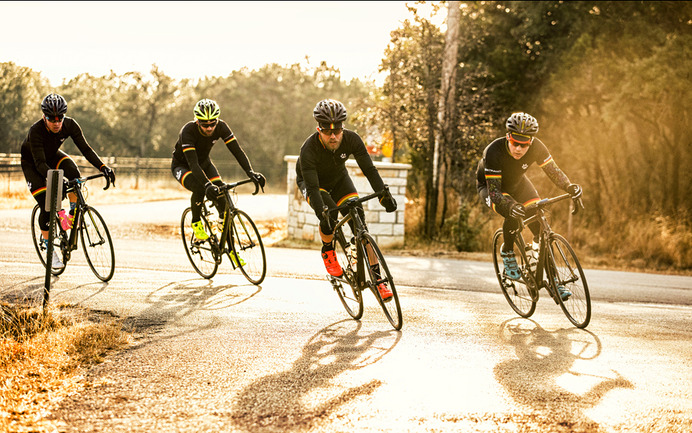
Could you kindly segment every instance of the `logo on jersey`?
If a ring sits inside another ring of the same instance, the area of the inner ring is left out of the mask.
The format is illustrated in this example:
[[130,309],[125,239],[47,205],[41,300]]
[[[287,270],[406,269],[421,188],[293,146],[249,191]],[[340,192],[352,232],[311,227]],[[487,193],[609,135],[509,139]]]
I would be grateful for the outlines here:
[[347,155],[344,153],[343,152],[340,156],[341,159],[347,159]]
[[182,173],[182,170],[178,169],[175,174],[176,179],[180,181]]
[[60,139],[60,143],[63,143],[66,139],[68,137],[61,137]]
[[490,207],[491,207],[491,201],[490,197],[486,197],[485,201],[487,206]]
[[524,163],[523,165],[522,163],[522,168],[523,170],[527,170],[529,166],[528,164]]

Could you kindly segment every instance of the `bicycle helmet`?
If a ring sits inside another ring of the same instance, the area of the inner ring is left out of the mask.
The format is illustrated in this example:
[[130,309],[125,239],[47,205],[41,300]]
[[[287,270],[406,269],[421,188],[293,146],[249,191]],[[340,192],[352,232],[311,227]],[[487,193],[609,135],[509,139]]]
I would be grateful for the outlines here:
[[203,121],[209,121],[214,120],[219,118],[220,113],[220,109],[218,105],[214,100],[208,99],[203,99],[198,101],[193,110],[196,119]]
[[346,109],[342,103],[338,101],[330,99],[326,99],[317,103],[313,111],[313,116],[321,128],[328,129],[335,129],[342,128],[342,122],[346,121],[347,115]]
[[65,99],[61,96],[55,93],[51,93],[45,97],[41,103],[41,109],[44,115],[48,117],[63,117],[67,110],[67,104]]
[[526,135],[533,136],[538,132],[539,128],[537,120],[532,116],[523,112],[518,112],[510,114],[512,115],[506,120],[506,128],[508,132]]

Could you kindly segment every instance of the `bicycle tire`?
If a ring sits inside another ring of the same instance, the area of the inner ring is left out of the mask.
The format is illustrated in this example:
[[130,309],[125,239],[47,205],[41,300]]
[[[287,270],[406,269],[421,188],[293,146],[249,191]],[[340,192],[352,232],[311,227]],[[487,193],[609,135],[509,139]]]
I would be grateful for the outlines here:
[[115,258],[114,249],[111,236],[108,228],[104,220],[98,211],[94,208],[90,206],[85,206],[81,215],[78,228],[81,242],[86,259],[89,266],[96,277],[105,282],[109,281],[114,276],[115,264]]
[[538,297],[536,289],[532,297],[530,286],[537,287],[533,274],[526,265],[526,260],[521,245],[520,234],[518,234],[515,243],[515,252],[522,275],[522,280],[513,280],[506,276],[501,256],[501,248],[504,242],[502,229],[498,229],[494,234],[492,243],[493,247],[493,262],[496,275],[503,294],[512,309],[520,316],[526,318],[530,317],[535,311]]
[[[591,316],[591,304],[588,286],[583,270],[574,250],[566,239],[558,234],[552,234],[549,240],[548,257],[548,273],[549,279],[561,309],[572,324],[579,328],[584,328],[589,324]],[[564,301],[559,295],[557,285],[561,285],[571,292],[571,296]]]
[[[212,234],[209,239],[203,241],[196,238],[193,233],[191,226],[192,218],[191,208],[187,207],[183,212],[181,219],[181,237],[189,260],[192,266],[197,273],[204,278],[209,279],[215,275],[218,269],[218,262],[213,252],[212,245]],[[211,233],[209,222],[203,214],[201,218],[208,233]]]
[[[363,255],[363,265],[366,271],[366,284],[373,292],[383,310],[385,315],[395,330],[401,330],[403,323],[403,319],[398,294],[392,277],[384,257],[379,247],[374,239],[368,232],[361,234],[358,238],[359,248],[358,253]],[[381,297],[377,288],[380,283],[387,284],[393,295],[388,301],[384,301]],[[368,245],[371,247],[380,269],[380,274],[379,278],[369,264],[371,260],[369,258],[367,250]]]
[[[42,242],[43,237],[39,226],[38,219],[40,212],[39,204],[38,204],[33,207],[31,218],[31,224],[32,240],[41,263],[45,268],[46,264],[45,255],[47,251]],[[58,252],[62,252],[61,245],[67,241],[64,240],[65,236],[56,226],[57,236],[54,237],[54,251]],[[65,270],[67,264],[63,257],[63,267],[57,270],[51,267],[51,274],[55,276],[61,275]]]
[[240,263],[236,263],[236,267],[239,267],[241,272],[250,283],[257,285],[261,284],[266,276],[267,263],[266,262],[266,255],[260,234],[254,222],[247,213],[236,208],[231,215],[229,235],[232,241],[228,251],[229,260],[234,261],[231,252],[240,259]]
[[337,260],[341,267],[344,273],[340,279],[331,278],[332,285],[346,311],[353,319],[358,320],[362,318],[364,310],[363,297],[357,281],[357,266],[356,247],[346,240],[341,226],[334,231],[335,238],[334,247]]

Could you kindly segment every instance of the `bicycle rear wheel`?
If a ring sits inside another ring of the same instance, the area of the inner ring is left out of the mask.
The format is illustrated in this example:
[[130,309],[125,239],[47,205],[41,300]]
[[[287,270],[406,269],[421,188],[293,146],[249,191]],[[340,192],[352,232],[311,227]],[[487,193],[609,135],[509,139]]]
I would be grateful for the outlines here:
[[[190,262],[197,273],[204,278],[209,279],[215,275],[218,269],[218,263],[213,252],[211,237],[206,240],[200,240],[195,237],[191,226],[192,220],[191,208],[187,207],[183,212],[181,219],[181,235],[185,250]],[[201,220],[208,234],[213,235],[208,221],[203,214]]]
[[[403,325],[402,313],[398,296],[394,282],[385,260],[377,244],[370,234],[366,233],[362,233],[359,238],[359,245],[358,254],[363,254],[363,265],[365,269],[366,284],[371,288],[391,325],[397,330],[401,329]],[[393,296],[387,300],[383,300],[377,287],[381,284],[385,284],[391,291]],[[379,263],[379,275],[377,275],[370,264],[372,262]],[[374,257],[370,256],[374,253]]]
[[92,206],[85,206],[79,224],[79,233],[84,253],[89,266],[97,278],[105,282],[109,281],[114,276],[115,256],[111,236],[105,222],[100,214]]
[[[35,205],[32,212],[31,219],[31,230],[33,243],[42,265],[46,267],[46,257],[47,249],[43,243],[43,237],[39,226],[38,219],[40,211],[39,205]],[[54,251],[61,256],[61,245],[66,242],[64,232],[61,233],[60,229],[56,226],[55,230],[54,245]],[[66,264],[63,256],[63,263],[65,266],[56,270],[55,268],[51,268],[51,274],[56,276],[62,274],[65,270]]]
[[334,248],[337,260],[341,267],[344,273],[341,278],[330,277],[330,280],[342,303],[347,312],[353,319],[358,320],[362,317],[364,307],[362,293],[358,285],[356,274],[357,266],[356,247],[347,240],[343,231],[340,226],[334,233],[335,237]]
[[526,265],[525,257],[523,253],[521,243],[524,243],[519,240],[520,234],[518,234],[515,243],[515,253],[522,275],[522,280],[515,280],[511,279],[506,275],[503,262],[501,256],[501,248],[504,242],[502,229],[498,229],[493,236],[493,262],[497,278],[503,293],[508,303],[515,312],[522,317],[528,318],[535,312],[536,304],[538,298],[537,295],[531,296],[531,291],[537,293],[535,280],[531,272]]
[[[573,325],[579,328],[584,328],[590,323],[591,310],[590,294],[584,272],[574,251],[566,239],[560,235],[554,234],[550,237],[549,244],[548,276],[556,294],[560,305],[564,313]],[[562,286],[572,294],[565,300],[561,299],[557,290],[557,286]]]
[[[262,240],[258,230],[255,224],[249,216],[242,210],[236,209],[233,213],[230,220],[230,235],[232,243],[229,247],[229,257],[241,271],[248,281],[256,285],[261,284],[266,275],[266,256]],[[234,261],[233,253],[238,260]]]

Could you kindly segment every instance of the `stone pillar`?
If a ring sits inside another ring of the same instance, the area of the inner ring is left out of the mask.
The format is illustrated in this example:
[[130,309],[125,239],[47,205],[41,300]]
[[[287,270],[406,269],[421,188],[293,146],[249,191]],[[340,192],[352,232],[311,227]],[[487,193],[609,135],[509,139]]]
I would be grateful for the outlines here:
[[[397,211],[388,214],[376,199],[364,203],[367,224],[370,233],[381,247],[395,248],[404,246],[404,220],[405,212],[407,175],[412,166],[407,164],[380,162],[374,162],[385,184],[389,185],[390,190],[398,205]],[[297,188],[295,166],[298,156],[294,155],[288,155],[283,158],[287,163],[287,190],[288,198],[287,234],[288,238],[299,239],[320,243],[318,227],[318,220],[314,212]],[[364,196],[374,192],[354,159],[349,159],[346,163],[347,169],[360,196]]]

